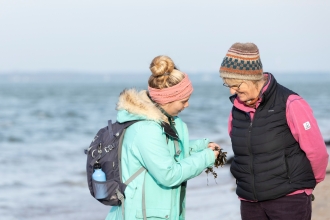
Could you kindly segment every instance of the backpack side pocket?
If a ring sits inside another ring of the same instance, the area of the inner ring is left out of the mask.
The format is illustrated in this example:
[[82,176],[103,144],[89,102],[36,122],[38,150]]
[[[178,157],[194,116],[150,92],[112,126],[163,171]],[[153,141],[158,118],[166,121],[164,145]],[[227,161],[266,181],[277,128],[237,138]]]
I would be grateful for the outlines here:
[[92,184],[94,193],[96,198],[101,202],[106,205],[115,206],[117,206],[121,204],[121,201],[119,200],[117,195],[116,192],[119,188],[119,184],[116,181],[110,180],[103,182],[97,181],[93,179],[92,180]]

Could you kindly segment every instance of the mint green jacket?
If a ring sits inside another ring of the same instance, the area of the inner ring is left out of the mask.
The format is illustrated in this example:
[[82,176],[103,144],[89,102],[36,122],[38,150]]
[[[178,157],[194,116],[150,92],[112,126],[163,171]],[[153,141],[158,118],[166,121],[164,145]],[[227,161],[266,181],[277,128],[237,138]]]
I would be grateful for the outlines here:
[[[166,140],[166,136],[160,124],[160,120],[164,118],[160,111],[147,99],[145,91],[138,92],[132,89],[124,91],[121,95],[117,106],[118,112],[117,117],[117,121],[121,122],[140,119],[144,120],[131,125],[127,130],[124,137],[122,149],[122,177],[124,182],[143,166],[147,169],[129,183],[125,191],[125,202],[124,206],[125,214],[125,220],[143,219],[142,208],[142,194],[143,182],[145,185],[145,197],[146,215],[148,220],[155,219],[166,219],[177,220],[185,219],[185,192],[186,188],[181,184],[198,175],[208,167],[213,165],[215,160],[213,150],[206,148],[209,142],[208,139],[193,140],[189,140],[188,130],[186,124],[178,117],[175,118],[175,126],[180,139],[179,144],[181,152],[179,156],[175,156],[175,147],[172,139]],[[122,207],[112,207],[109,212],[106,220],[117,220],[122,219]]]

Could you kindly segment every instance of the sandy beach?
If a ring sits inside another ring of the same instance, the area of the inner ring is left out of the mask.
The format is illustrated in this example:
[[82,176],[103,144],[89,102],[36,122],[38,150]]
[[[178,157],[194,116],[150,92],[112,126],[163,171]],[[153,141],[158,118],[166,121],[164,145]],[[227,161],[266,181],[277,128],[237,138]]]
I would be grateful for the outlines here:
[[330,220],[330,164],[329,162],[327,169],[327,173],[326,177],[324,181],[317,185],[313,193],[315,197],[315,199],[312,203],[312,220]]

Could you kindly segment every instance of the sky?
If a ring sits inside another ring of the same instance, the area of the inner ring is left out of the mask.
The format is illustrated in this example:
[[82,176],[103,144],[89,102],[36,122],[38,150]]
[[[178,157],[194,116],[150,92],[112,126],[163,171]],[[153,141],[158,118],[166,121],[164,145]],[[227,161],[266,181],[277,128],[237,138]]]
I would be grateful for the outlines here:
[[0,73],[45,73],[49,72],[100,73],[146,73],[152,59],[159,55],[169,55],[181,70],[188,73],[218,72],[222,60],[230,46],[236,42],[253,42],[258,46],[265,71],[275,73],[325,72],[330,74],[329,56],[330,48],[330,0],[247,0],[206,0],[202,1],[192,0],[130,0],[124,1],[102,0],[0,0]]

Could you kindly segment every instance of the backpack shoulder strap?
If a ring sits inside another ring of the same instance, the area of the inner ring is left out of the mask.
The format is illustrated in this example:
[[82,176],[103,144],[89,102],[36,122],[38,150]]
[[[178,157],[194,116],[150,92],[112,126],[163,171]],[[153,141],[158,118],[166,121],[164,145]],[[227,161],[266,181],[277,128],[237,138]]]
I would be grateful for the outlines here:
[[119,172],[119,176],[122,183],[122,173],[121,162],[122,150],[122,146],[124,135],[126,131],[126,128],[125,128],[122,133],[119,140],[118,147],[118,162]]
[[127,185],[133,180],[140,174],[145,170],[147,170],[142,166],[139,170],[134,173],[126,182],[125,180],[125,184]]
[[113,135],[112,122],[111,120],[108,120],[108,131],[111,138]]
[[[122,172],[121,165],[122,147],[123,141],[126,130],[129,126],[139,121],[140,120],[134,120],[136,121],[131,121],[123,123],[116,123],[112,125],[114,125],[113,132],[115,136],[117,136],[121,133],[119,140],[118,147],[118,158],[119,170],[119,174],[122,182]],[[126,185],[130,182],[146,169],[142,166],[139,170],[130,177],[125,183]]]

